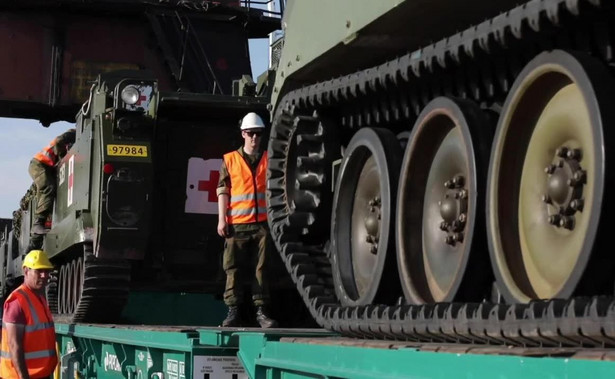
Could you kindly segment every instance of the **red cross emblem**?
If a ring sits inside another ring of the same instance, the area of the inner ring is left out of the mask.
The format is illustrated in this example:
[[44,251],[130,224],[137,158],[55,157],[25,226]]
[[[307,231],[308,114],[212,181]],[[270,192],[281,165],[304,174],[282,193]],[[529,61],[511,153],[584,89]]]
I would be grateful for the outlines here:
[[143,95],[140,95],[140,96],[136,104],[137,105],[141,105],[142,102],[147,100],[147,96]]
[[219,171],[211,170],[209,173],[209,180],[198,180],[198,191],[208,191],[208,202],[217,202],[217,198],[216,189],[218,184],[219,178]]

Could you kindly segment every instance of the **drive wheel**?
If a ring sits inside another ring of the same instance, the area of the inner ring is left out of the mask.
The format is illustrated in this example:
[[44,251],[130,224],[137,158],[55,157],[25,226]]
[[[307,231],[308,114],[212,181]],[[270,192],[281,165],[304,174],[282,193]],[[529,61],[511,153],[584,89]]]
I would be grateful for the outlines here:
[[330,228],[330,213],[332,197],[331,193],[332,163],[338,159],[340,148],[335,131],[338,126],[314,111],[311,116],[296,113],[293,106],[288,105],[278,112],[273,121],[268,150],[267,197],[268,219],[272,236],[280,252],[284,250],[284,244],[290,241],[307,245],[319,245],[325,242]]
[[600,216],[608,213],[611,201],[604,195],[607,130],[602,127],[613,123],[612,100],[613,79],[601,63],[583,55],[575,55],[562,51],[542,53],[529,63],[519,75],[505,103],[498,123],[489,173],[488,204],[488,230],[491,259],[500,291],[509,302],[526,302],[533,299],[567,298],[575,294],[596,295],[609,280],[605,274],[613,265],[614,258],[602,254],[611,248],[597,249]]
[[333,277],[337,295],[343,305],[365,305],[375,303],[390,303],[400,294],[398,281],[394,274],[393,227],[395,205],[401,153],[400,144],[395,135],[388,130],[373,128],[363,128],[354,135],[346,148],[335,190],[331,234],[331,256],[333,264]]
[[397,205],[396,236],[398,269],[403,291],[407,301],[414,304],[457,301],[480,301],[486,293],[490,276],[484,229],[484,214],[482,207],[484,203],[486,187],[486,174],[493,128],[489,118],[475,105],[468,101],[441,97],[430,102],[419,116],[414,126],[406,148],[400,176]]

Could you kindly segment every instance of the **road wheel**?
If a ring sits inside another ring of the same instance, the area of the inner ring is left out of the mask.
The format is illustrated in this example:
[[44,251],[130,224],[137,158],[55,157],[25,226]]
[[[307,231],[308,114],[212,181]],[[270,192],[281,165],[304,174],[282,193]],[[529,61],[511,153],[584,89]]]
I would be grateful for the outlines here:
[[610,184],[605,182],[606,153],[609,128],[613,123],[613,80],[606,68],[599,62],[583,55],[575,55],[562,51],[541,53],[525,67],[516,80],[505,103],[499,120],[493,147],[489,175],[488,202],[488,229],[491,259],[500,290],[509,302],[526,302],[532,299],[567,298],[575,294],[598,294],[611,285],[608,273],[615,259],[605,254],[611,247],[598,248],[600,218],[609,212],[611,205],[604,191]]
[[400,295],[399,284],[394,272],[395,266],[393,231],[394,214],[401,153],[400,144],[395,135],[388,130],[373,128],[363,128],[354,135],[346,148],[335,190],[331,234],[331,255],[333,266],[333,277],[337,295],[343,305],[365,305],[375,303],[389,303]]
[[398,269],[406,301],[415,304],[457,301],[479,301],[485,296],[491,276],[486,249],[483,207],[485,196],[487,166],[493,129],[490,119],[475,105],[468,101],[441,97],[434,100],[427,105],[417,119],[408,142],[401,170],[398,193],[396,231]]

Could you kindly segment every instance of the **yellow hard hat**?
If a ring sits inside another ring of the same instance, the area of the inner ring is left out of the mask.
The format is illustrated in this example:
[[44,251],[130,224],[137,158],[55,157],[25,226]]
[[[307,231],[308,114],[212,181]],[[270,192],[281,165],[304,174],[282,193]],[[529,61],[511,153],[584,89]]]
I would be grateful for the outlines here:
[[25,256],[22,267],[27,267],[31,269],[53,269],[54,267],[50,261],[46,253],[42,250],[32,250]]

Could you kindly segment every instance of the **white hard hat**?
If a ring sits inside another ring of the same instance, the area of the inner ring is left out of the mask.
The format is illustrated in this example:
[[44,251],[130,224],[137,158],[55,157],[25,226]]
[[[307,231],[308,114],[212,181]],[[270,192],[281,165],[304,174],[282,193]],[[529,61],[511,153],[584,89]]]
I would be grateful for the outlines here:
[[252,112],[250,112],[243,118],[241,123],[240,130],[257,129],[261,129],[265,128],[265,126],[263,120],[256,113]]

